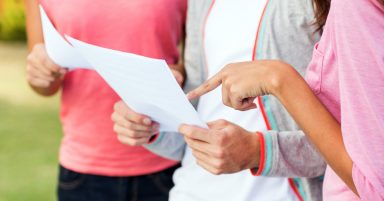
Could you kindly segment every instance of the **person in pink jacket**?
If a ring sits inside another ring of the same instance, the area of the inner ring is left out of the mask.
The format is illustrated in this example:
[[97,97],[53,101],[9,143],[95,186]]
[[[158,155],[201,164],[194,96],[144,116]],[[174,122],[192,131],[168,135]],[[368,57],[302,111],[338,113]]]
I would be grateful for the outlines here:
[[[275,95],[294,118],[328,163],[323,190],[324,200],[339,201],[359,200],[372,201],[384,200],[384,23],[384,0],[334,0],[330,1],[314,0],[317,13],[317,23],[320,28],[324,28],[321,40],[315,47],[312,60],[306,74],[306,81],[296,72],[292,66],[282,61],[270,60],[236,63],[227,66],[204,84],[188,94],[190,99],[200,96],[221,85],[223,93],[222,99],[225,104],[238,110],[247,110],[255,108],[255,97],[263,95]],[[207,152],[210,145],[209,136],[202,136],[195,132],[196,127],[184,124],[180,129],[193,151],[205,157],[197,158],[198,162],[204,164],[213,159]],[[222,165],[222,171],[231,172],[231,164]],[[244,150],[238,150],[239,154],[244,154]],[[226,131],[224,127],[219,130]]]

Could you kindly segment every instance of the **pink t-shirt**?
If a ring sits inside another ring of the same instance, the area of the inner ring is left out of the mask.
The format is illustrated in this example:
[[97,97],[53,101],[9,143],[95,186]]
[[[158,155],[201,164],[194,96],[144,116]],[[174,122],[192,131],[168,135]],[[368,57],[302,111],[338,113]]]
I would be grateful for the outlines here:
[[[322,38],[314,51],[313,59],[307,71],[307,81],[314,91],[329,110],[338,120],[341,124],[343,139],[348,153],[353,161],[352,176],[361,200],[372,201],[379,201],[384,200],[384,7],[374,0],[331,0],[331,8]],[[329,166],[326,172],[324,186],[324,201],[342,201],[359,200]]]
[[[176,63],[180,57],[177,46],[183,37],[186,9],[187,5],[186,0],[117,0],[113,1],[99,0],[40,0],[43,6],[51,20],[60,33],[65,34],[89,43],[104,47],[151,57],[164,59],[170,64]],[[126,176],[147,174],[160,171],[176,164],[178,162],[168,160],[151,153],[142,147],[133,147],[121,144],[113,131],[113,123],[110,117],[113,111],[113,104],[121,99],[118,96],[96,72],[88,70],[75,70],[68,73],[65,77],[63,84],[61,112],[61,121],[63,126],[64,136],[62,140],[60,152],[60,163],[65,167],[83,173],[95,174],[109,176]]]

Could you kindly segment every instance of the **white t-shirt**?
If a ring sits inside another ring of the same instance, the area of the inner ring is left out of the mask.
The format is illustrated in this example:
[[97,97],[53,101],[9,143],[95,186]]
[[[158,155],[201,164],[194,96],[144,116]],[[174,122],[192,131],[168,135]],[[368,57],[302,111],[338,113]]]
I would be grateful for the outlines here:
[[[187,147],[185,155],[182,161],[182,167],[177,170],[174,176],[175,186],[170,193],[170,201],[292,201],[297,199],[291,189],[287,178],[274,178],[258,177],[252,176],[249,170],[247,170],[234,174],[221,175],[217,176],[208,172],[196,164],[195,159],[191,153],[191,150]],[[229,63],[243,61],[251,61],[258,27],[263,10],[266,4],[267,0],[216,0],[208,17],[205,27],[205,41],[204,41],[207,63],[208,77],[211,77]],[[223,105],[221,97],[221,89],[219,88],[212,92],[201,97],[198,106],[198,113],[204,121],[211,121],[219,119],[225,119],[241,126],[250,131],[262,131],[267,129],[261,113],[258,109],[244,112],[237,111]]]

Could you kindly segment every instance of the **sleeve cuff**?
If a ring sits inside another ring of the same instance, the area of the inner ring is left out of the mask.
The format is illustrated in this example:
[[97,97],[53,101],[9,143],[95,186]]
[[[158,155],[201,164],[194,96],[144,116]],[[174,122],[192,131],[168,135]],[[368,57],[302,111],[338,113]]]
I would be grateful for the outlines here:
[[157,133],[152,136],[151,137],[148,141],[147,144],[155,144],[155,142],[159,141],[160,137],[162,134],[163,133],[158,132],[160,133]]
[[254,176],[260,176],[262,173],[264,169],[265,165],[265,155],[266,157],[265,148],[265,141],[263,133],[259,132],[257,132],[257,135],[259,135],[260,145],[260,160],[259,167],[250,169],[251,174]]

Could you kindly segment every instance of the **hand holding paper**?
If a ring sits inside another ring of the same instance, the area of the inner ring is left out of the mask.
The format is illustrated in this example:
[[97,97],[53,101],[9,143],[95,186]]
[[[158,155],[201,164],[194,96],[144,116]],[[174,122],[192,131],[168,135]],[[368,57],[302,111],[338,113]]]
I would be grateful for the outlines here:
[[66,69],[64,69],[59,66],[52,61],[47,54],[44,44],[40,43],[35,45],[32,50],[29,54],[27,58],[27,66],[26,75],[28,83],[38,92],[43,95],[50,95],[56,92],[59,86],[61,81],[61,77],[66,73]]
[[120,101],[114,104],[114,111],[111,118],[114,122],[114,130],[120,142],[131,146],[135,146],[142,145],[148,143],[153,135],[159,133],[159,125],[157,122],[153,122],[150,118],[144,115],[139,114],[135,112],[126,105],[123,101]]

